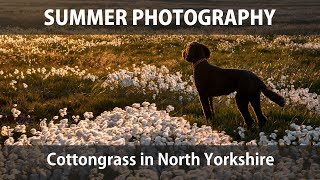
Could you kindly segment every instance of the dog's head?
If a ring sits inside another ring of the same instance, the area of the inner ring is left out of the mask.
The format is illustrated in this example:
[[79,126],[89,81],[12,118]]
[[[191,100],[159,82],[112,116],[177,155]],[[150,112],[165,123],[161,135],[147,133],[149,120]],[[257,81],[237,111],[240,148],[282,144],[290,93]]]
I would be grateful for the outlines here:
[[201,59],[206,58],[208,59],[210,56],[210,50],[204,45],[200,43],[196,42],[191,42],[185,47],[187,48],[182,51],[182,57],[189,62],[195,63],[196,62]]

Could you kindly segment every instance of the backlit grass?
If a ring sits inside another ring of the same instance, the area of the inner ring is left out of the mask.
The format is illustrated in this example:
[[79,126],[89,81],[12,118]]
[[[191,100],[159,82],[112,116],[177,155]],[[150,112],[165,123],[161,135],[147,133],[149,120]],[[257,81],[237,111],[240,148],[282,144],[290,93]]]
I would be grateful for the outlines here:
[[[124,107],[133,103],[147,101],[156,103],[159,108],[165,109],[167,105],[174,105],[175,111],[170,113],[175,116],[185,115],[188,120],[193,123],[204,124],[203,116],[198,98],[190,100],[179,100],[180,93],[174,92],[163,92],[153,99],[154,92],[131,87],[123,87],[112,90],[100,86],[110,72],[127,67],[131,69],[134,63],[138,68],[142,64],[152,64],[158,67],[165,66],[173,73],[179,71],[183,74],[183,79],[188,79],[192,72],[192,66],[181,58],[181,51],[188,42],[197,41],[208,45],[211,50],[210,63],[227,68],[238,68],[251,70],[265,80],[272,77],[274,82],[279,82],[283,75],[287,76],[287,82],[296,87],[309,88],[311,92],[320,94],[320,36],[264,36],[188,35],[156,35],[152,36],[134,35],[92,35],[80,36],[28,35],[24,36],[18,35],[1,35],[0,40],[0,62],[3,73],[0,77],[0,111],[3,116],[0,120],[1,126],[7,125],[14,126],[18,124],[28,124],[28,128],[37,127],[39,120],[45,118],[49,119],[58,114],[59,109],[67,107],[70,119],[72,115],[81,115],[87,111],[92,111],[94,115],[98,115],[105,110],[111,110],[115,107]],[[272,132],[277,129],[281,132],[287,129],[289,123],[320,125],[319,115],[312,112],[302,105],[289,105],[282,109],[264,99],[263,110],[269,120],[263,131]],[[243,121],[233,99],[229,104],[215,99],[215,119],[212,127],[218,130],[225,131],[237,140],[237,127],[243,125]],[[55,75],[44,78],[52,67],[61,68],[66,66],[82,70],[87,69],[86,73],[90,73],[98,77],[98,80],[84,79],[72,73],[64,75]],[[15,103],[22,114],[17,118],[12,117],[11,110]],[[35,73],[21,77],[21,72],[25,72],[30,68],[35,68]],[[258,136],[257,132],[251,132],[247,138],[249,140]],[[40,68],[45,68],[47,72],[42,72]],[[12,87],[12,79],[17,82]],[[27,88],[23,87],[23,83],[27,84]],[[0,143],[4,138],[0,136]]]

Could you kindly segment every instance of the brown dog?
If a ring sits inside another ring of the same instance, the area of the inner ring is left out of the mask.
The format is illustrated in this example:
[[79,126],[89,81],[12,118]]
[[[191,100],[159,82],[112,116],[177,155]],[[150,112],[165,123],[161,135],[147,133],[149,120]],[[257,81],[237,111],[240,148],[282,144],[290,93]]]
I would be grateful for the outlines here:
[[267,87],[259,77],[250,71],[237,69],[225,69],[209,64],[207,60],[210,56],[210,50],[204,45],[193,41],[192,43],[188,44],[186,48],[182,53],[183,58],[189,62],[193,62],[195,85],[199,94],[202,107],[206,120],[212,120],[214,115],[212,101],[212,97],[226,95],[236,91],[236,101],[238,108],[242,115],[248,127],[251,128],[254,122],[249,112],[248,107],[249,102],[250,102],[255,112],[259,122],[260,128],[268,121],[262,112],[260,102],[260,94],[262,91],[264,95],[277,104],[282,107],[285,105],[285,100],[283,97],[267,88]]

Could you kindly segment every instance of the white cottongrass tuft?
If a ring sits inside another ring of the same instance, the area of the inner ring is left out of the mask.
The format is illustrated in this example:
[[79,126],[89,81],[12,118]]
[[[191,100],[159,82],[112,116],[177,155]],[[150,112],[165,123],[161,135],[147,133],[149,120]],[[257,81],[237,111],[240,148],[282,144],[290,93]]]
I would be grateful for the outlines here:
[[[9,137],[5,142],[6,145],[25,145],[29,144],[38,145],[74,145],[95,144],[118,145],[149,145],[153,144],[158,145],[195,145],[199,144],[206,145],[222,145],[233,144],[230,137],[223,132],[218,132],[213,130],[208,126],[197,127],[197,124],[192,125],[182,117],[171,117],[167,111],[157,109],[155,103],[143,102],[142,104],[136,103],[123,109],[117,107],[110,111],[106,111],[92,120],[88,120],[93,118],[93,114],[89,112],[84,114],[85,120],[77,120],[79,123],[69,125],[68,119],[63,119],[58,123],[51,121],[47,124],[45,119],[40,122],[40,130],[32,129],[29,131],[33,136],[25,138],[20,138],[16,141]],[[10,127],[2,126],[1,135],[10,137],[13,131]],[[15,131],[25,132],[25,125],[15,127]],[[175,110],[172,106],[168,109]],[[64,114],[65,110],[59,112]],[[80,117],[73,117],[76,119]]]

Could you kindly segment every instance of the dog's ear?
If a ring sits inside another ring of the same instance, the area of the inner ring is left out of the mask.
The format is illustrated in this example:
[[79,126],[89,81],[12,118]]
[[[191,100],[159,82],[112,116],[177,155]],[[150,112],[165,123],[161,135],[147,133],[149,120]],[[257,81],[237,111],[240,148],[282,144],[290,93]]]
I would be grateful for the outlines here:
[[204,45],[202,45],[202,46],[204,53],[206,59],[207,57],[207,60],[210,56],[210,51],[208,47]]

